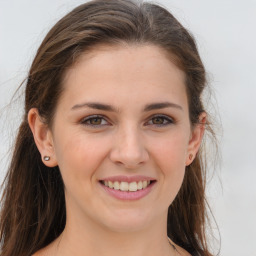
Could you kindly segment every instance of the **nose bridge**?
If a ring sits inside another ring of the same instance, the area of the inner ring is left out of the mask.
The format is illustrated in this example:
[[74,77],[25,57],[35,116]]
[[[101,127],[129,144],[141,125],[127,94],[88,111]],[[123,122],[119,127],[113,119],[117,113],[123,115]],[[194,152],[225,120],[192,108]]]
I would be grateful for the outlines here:
[[148,160],[148,153],[146,149],[141,131],[137,125],[131,123],[127,123],[126,125],[120,126],[115,136],[111,153],[111,160],[119,164],[123,164],[127,168],[135,168],[144,163]]

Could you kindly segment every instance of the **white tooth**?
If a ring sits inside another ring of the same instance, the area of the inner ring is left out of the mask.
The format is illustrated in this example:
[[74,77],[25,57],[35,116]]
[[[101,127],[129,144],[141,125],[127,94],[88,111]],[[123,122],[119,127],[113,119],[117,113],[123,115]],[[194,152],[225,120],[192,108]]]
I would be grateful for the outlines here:
[[120,184],[120,188],[118,188],[122,191],[128,191],[129,190],[129,186],[127,182],[121,182]]
[[143,181],[142,184],[143,189],[145,189],[147,186],[147,181]]
[[114,186],[113,182],[109,181],[108,180],[108,184],[109,188],[113,188]]
[[117,190],[119,190],[119,182],[117,181],[115,181],[113,185],[114,185],[114,189]]
[[142,181],[139,181],[137,187],[138,190],[141,190],[143,187]]
[[137,191],[138,187],[137,188],[137,183],[136,182],[133,182],[129,183],[129,191],[133,191],[133,192]]
[[108,181],[104,181],[104,185],[107,186],[108,186]]
[[147,185],[151,184],[150,183],[150,181],[147,181]]

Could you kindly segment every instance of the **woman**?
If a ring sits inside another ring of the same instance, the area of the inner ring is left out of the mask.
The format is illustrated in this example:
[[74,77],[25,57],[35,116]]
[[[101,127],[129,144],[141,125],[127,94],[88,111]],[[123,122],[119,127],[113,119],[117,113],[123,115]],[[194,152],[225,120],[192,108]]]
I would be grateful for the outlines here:
[[78,7],[61,19],[51,30],[43,41],[31,66],[26,85],[25,112],[19,131],[3,194],[0,226],[2,249],[1,255],[32,255],[36,256],[55,255],[132,255],[139,256],[210,255],[206,239],[206,227],[205,171],[201,144],[205,129],[209,127],[205,110],[201,101],[201,95],[206,83],[205,72],[193,38],[169,12],[154,4],[120,0],[94,0]]

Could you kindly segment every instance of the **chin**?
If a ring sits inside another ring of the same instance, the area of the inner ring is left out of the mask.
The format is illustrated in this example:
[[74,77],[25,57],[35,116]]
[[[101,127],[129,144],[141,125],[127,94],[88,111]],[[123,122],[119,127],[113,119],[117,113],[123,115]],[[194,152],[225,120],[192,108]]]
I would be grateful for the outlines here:
[[155,219],[147,213],[140,210],[130,210],[124,209],[126,210],[120,210],[116,212],[112,212],[111,216],[105,216],[104,220],[104,224],[105,228],[114,232],[122,233],[127,232],[137,232],[147,228],[147,227],[151,226],[151,224]]

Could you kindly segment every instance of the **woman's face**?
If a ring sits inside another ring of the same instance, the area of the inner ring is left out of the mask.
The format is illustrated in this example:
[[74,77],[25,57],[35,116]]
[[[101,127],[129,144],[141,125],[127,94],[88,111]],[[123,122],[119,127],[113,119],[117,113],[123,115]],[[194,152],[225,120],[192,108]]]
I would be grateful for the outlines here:
[[168,206],[172,203],[180,188],[184,177],[185,167],[189,162],[188,153],[195,153],[195,142],[189,120],[187,95],[184,82],[185,76],[167,57],[162,50],[156,46],[139,46],[101,47],[81,57],[79,61],[67,72],[63,84],[64,90],[57,107],[53,126],[48,136],[53,143],[53,152],[51,156],[59,167],[64,181],[67,211],[67,222],[83,221],[87,223],[118,231],[133,230],[144,228],[160,221],[166,221]]

